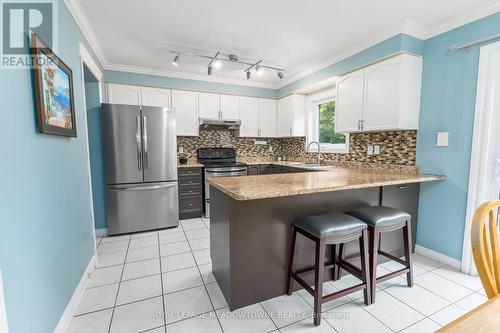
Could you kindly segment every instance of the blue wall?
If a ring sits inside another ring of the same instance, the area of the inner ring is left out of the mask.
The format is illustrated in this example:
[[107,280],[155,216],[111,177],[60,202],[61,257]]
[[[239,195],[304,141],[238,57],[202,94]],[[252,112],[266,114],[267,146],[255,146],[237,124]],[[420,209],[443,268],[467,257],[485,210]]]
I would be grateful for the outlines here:
[[141,74],[107,70],[109,71],[105,71],[106,82],[115,83],[150,86],[154,87],[208,92],[215,93],[223,93],[248,96],[257,97],[276,97],[276,90],[272,89],[254,87],[239,85],[235,85],[212,82],[195,80],[174,78],[165,76]]
[[59,55],[73,70],[77,133],[77,139],[37,133],[31,70],[0,70],[0,110],[4,123],[0,132],[1,157],[0,170],[0,265],[2,270],[8,323],[11,333],[51,333],[55,328],[94,252],[89,197],[89,183],[87,173],[87,141],[83,134],[84,124],[83,88],[80,67],[79,44],[84,38],[62,0],[58,3],[59,35]]
[[95,229],[107,228],[106,213],[106,208],[104,168],[102,145],[101,134],[100,107],[99,90],[99,86],[98,82],[85,82],[85,93],[87,113],[87,121],[89,137],[90,166],[91,166],[94,217]]
[[[467,197],[470,157],[471,149],[479,57],[479,46],[472,47],[467,53],[463,51],[449,56],[446,51],[452,44],[468,42],[500,32],[500,13],[493,15],[424,41],[424,62],[420,118],[417,142],[417,165],[426,172],[448,175],[448,179],[442,183],[422,184],[417,239],[417,244],[461,260]],[[436,135],[437,131],[449,131],[449,147],[436,147]]]

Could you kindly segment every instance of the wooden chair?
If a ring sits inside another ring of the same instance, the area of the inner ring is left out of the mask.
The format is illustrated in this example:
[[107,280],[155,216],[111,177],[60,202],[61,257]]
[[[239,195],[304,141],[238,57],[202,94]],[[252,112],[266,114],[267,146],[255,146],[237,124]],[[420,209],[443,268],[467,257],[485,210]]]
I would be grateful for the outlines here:
[[473,218],[471,234],[471,241],[474,260],[484,289],[489,299],[490,299],[500,294],[500,254],[499,231],[497,221],[500,205],[500,199],[482,204],[476,211]]

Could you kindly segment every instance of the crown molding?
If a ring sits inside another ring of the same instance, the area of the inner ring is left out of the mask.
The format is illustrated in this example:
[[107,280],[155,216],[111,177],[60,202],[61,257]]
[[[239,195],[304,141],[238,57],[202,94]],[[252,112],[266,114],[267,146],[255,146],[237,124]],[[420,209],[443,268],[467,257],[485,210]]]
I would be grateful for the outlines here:
[[454,18],[446,22],[436,26],[430,29],[424,39],[428,39],[470,23],[478,20],[493,14],[500,12],[500,2],[496,1],[488,5],[482,7],[474,11],[470,12],[465,15]]
[[139,66],[133,66],[113,63],[109,63],[104,67],[107,70],[149,75],[162,76],[172,78],[184,79],[218,83],[254,87],[259,88],[276,89],[276,85],[271,83],[262,83],[245,80],[226,78],[183,72],[169,71],[164,69]]
[[80,4],[79,0],[64,0],[64,2],[77,24],[88,43],[101,65],[105,67],[107,63],[107,59],[103,49],[89,21]]
[[303,78],[329,66],[341,61],[388,39],[403,33],[420,39],[424,39],[422,37],[426,35],[426,28],[414,22],[407,20],[403,22],[393,26],[375,37],[354,45],[341,54],[329,58],[323,61],[311,66],[306,70],[296,74],[277,84],[275,88],[281,88],[287,85]]

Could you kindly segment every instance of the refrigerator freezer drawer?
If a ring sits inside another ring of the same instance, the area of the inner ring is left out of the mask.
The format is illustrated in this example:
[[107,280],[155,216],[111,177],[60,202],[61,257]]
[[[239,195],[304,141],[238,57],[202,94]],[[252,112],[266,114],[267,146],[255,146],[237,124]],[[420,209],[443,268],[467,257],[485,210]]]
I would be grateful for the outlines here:
[[158,183],[147,183],[120,185],[111,185],[107,187],[108,223],[108,234],[117,234],[157,229],[161,228],[177,226],[179,222],[178,191],[178,182],[160,182]]

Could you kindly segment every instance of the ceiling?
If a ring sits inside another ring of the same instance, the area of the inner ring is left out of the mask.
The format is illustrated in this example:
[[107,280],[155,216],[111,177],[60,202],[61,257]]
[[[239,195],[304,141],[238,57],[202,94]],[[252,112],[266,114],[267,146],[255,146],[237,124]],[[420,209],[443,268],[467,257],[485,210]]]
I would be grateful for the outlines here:
[[[278,87],[330,63],[355,48],[404,31],[422,38],[458,18],[463,18],[480,9],[498,7],[498,1],[484,0],[380,0],[376,1],[358,0],[345,1],[335,0],[306,1],[302,0],[254,0],[250,2],[219,0],[206,1],[200,0],[119,0],[119,6],[117,0],[78,0],[104,54],[106,68],[141,71],[169,75],[273,87]],[[187,57],[182,57],[178,67],[173,66],[171,50],[213,54],[217,51],[227,54],[238,54],[242,60],[252,61],[263,60],[263,64],[284,68],[286,76],[284,82],[279,79],[274,71],[266,71],[261,75],[254,75],[250,81],[245,80],[244,65],[224,64],[222,68],[214,70],[213,76],[207,77],[207,60]]]

